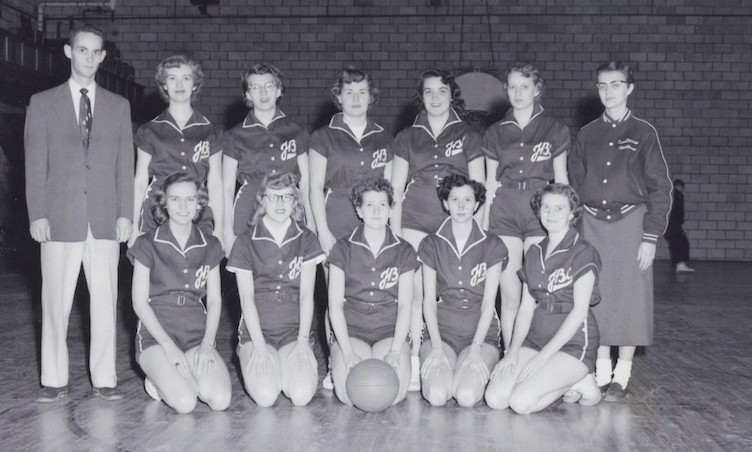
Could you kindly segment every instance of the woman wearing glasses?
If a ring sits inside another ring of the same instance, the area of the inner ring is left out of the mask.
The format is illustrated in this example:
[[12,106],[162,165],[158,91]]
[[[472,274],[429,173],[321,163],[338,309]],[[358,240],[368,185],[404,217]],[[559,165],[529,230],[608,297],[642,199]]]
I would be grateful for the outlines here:
[[316,265],[325,258],[314,233],[298,225],[303,216],[300,192],[295,174],[289,173],[269,174],[262,181],[257,193],[257,203],[251,229],[238,236],[227,265],[228,270],[235,273],[241,302],[242,316],[238,329],[239,343],[237,350],[246,391],[259,406],[272,406],[282,391],[296,406],[306,405],[314,395],[318,383],[317,363],[309,340],[314,308],[313,299]]
[[514,323],[520,303],[522,285],[517,273],[522,266],[523,254],[532,244],[540,242],[546,235],[530,204],[535,191],[553,181],[568,185],[567,170],[567,154],[571,144],[569,128],[544,112],[540,102],[544,87],[544,81],[533,65],[518,63],[508,69],[505,79],[507,94],[511,107],[502,121],[491,126],[486,132],[486,187],[491,196],[485,221],[489,232],[500,237],[509,251],[509,263],[501,275],[501,311],[502,335],[505,346],[509,347]]
[[[603,301],[592,309],[600,329],[600,344],[596,364],[596,381],[605,393],[607,402],[625,398],[636,346],[651,345],[653,337],[653,263],[658,238],[665,232],[670,209],[672,184],[657,132],[650,123],[633,115],[626,102],[635,89],[632,68],[623,62],[610,61],[597,68],[597,90],[605,112],[580,130],[569,159],[570,179],[580,195],[584,210],[582,230],[583,237],[597,249],[603,264],[599,284]],[[610,346],[619,346],[618,360],[612,374]]]
[[134,185],[134,215],[133,230],[128,245],[132,246],[138,236],[155,230],[158,225],[152,215],[155,193],[163,183],[167,176],[177,172],[184,172],[191,176],[208,189],[209,205],[205,210],[199,227],[209,232],[214,231],[214,235],[222,241],[223,226],[222,161],[221,148],[218,144],[218,133],[208,119],[193,108],[192,103],[197,97],[204,83],[204,75],[198,62],[181,55],[167,57],[156,67],[155,82],[163,99],[169,103],[168,108],[149,122],[139,127],[134,140],[137,148],[137,160]]
[[[235,199],[233,207],[225,210],[225,231],[226,251],[231,250],[234,239],[248,229],[256,207],[257,191],[262,179],[268,174],[291,172],[298,177],[308,227],[313,230],[314,226],[308,205],[308,160],[307,153],[309,136],[306,129],[286,116],[277,106],[285,90],[281,71],[273,65],[262,63],[255,65],[242,75],[244,101],[251,109],[243,121],[225,134],[223,141],[223,181],[225,198],[228,203]],[[240,186],[236,194],[236,181]]]
[[341,112],[334,115],[328,125],[321,127],[312,134],[309,155],[311,181],[310,202],[317,229],[318,237],[324,251],[328,255],[336,240],[350,233],[360,222],[350,201],[351,188],[365,180],[382,177],[389,180],[391,173],[391,135],[379,125],[368,118],[368,110],[379,99],[379,91],[371,77],[365,71],[349,66],[338,73],[337,80],[331,89],[331,93]]

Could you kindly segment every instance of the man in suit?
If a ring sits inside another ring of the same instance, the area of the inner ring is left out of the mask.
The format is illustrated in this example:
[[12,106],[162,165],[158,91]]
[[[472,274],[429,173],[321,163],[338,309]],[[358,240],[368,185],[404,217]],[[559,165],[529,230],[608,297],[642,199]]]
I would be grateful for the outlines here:
[[68,321],[82,263],[90,295],[91,342],[89,363],[94,395],[107,400],[121,399],[122,395],[117,387],[116,366],[116,326],[117,270],[121,243],[129,238],[133,208],[133,150],[130,108],[128,101],[98,86],[95,81],[96,71],[105,57],[103,30],[91,25],[78,25],[71,30],[64,52],[71,62],[71,77],[66,83],[32,96],[25,123],[26,191],[31,237],[41,243],[42,301],[41,389],[37,401],[52,402],[66,398],[68,386],[68,351],[66,341]]

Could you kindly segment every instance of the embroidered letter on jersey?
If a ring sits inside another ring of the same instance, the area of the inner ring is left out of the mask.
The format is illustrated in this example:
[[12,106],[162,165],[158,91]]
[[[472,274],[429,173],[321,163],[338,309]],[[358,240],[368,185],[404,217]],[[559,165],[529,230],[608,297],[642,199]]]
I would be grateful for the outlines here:
[[198,163],[200,160],[204,159],[209,158],[210,154],[210,145],[209,141],[203,140],[198,142],[194,148],[194,153],[192,159],[194,163]]
[[296,141],[294,138],[283,143],[280,147],[282,151],[281,158],[283,160],[289,160],[297,157],[296,148]]
[[371,168],[374,169],[385,166],[387,162],[388,155],[386,149],[378,149],[372,153],[373,159],[371,164]]
[[557,269],[550,274],[548,283],[547,290],[551,293],[568,286],[572,284],[572,280],[571,267],[566,270],[562,268]]
[[397,267],[389,267],[380,274],[381,280],[379,284],[379,289],[384,290],[393,287],[398,282],[399,278],[399,273]]
[[531,158],[531,162],[536,162],[548,160],[552,158],[551,149],[551,142],[540,142],[534,146],[533,150],[533,154]]
[[463,135],[463,138],[447,143],[445,149],[445,156],[450,157],[459,153],[463,152],[463,146],[465,137]]
[[639,145],[639,142],[629,138],[625,138],[627,139],[619,140],[617,142],[618,146],[618,150],[630,150],[634,152],[638,151],[637,150],[637,146]]
[[302,255],[293,259],[290,263],[288,267],[290,268],[289,276],[290,280],[296,279],[300,275],[303,259]]
[[196,289],[198,289],[205,286],[208,275],[210,271],[210,265],[203,265],[205,266],[200,266],[197,270],[195,274],[196,278],[194,285]]
[[474,267],[471,272],[471,278],[470,283],[473,287],[481,283],[486,279],[487,271],[487,265],[485,262],[481,262]]

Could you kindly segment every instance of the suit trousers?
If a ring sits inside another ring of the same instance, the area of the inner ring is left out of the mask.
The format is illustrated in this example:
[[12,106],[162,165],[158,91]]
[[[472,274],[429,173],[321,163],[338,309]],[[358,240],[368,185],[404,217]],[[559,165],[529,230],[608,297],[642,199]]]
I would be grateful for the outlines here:
[[62,242],[50,241],[41,243],[42,300],[41,382],[43,386],[58,387],[69,385],[68,366],[67,329],[75,291],[82,264],[84,269],[90,296],[90,354],[89,365],[93,387],[113,387],[117,386],[116,367],[116,342],[117,284],[120,244],[114,240],[102,240],[94,238],[89,228],[85,242]]

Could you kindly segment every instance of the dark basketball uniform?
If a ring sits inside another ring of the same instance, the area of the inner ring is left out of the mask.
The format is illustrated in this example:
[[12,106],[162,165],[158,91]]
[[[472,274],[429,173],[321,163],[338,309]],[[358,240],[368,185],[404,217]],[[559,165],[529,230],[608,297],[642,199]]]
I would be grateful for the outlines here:
[[[227,271],[234,272],[244,270],[252,272],[254,287],[254,300],[265,341],[277,349],[282,346],[295,341],[298,335],[300,324],[300,275],[303,264],[313,260],[317,263],[324,260],[324,254],[315,235],[307,229],[300,226],[292,220],[280,247],[262,222],[260,222],[238,237],[233,246],[227,266]],[[252,341],[242,315],[238,328],[239,344]]]
[[330,265],[340,268],[345,274],[345,292],[344,311],[349,336],[357,338],[372,345],[378,341],[393,336],[397,317],[399,280],[402,274],[417,269],[418,265],[416,252],[408,242],[401,240],[387,227],[386,239],[375,257],[367,245],[363,231],[364,227],[361,223],[350,235],[337,240],[328,258]]
[[489,127],[485,135],[486,157],[497,162],[496,180],[500,183],[491,206],[489,218],[489,232],[496,235],[511,236],[523,239],[530,236],[545,236],[544,231],[530,204],[530,200],[537,189],[548,184],[554,177],[553,159],[570,149],[570,133],[567,127],[545,114],[541,105],[536,103],[531,121],[522,129],[513,116],[513,109],[509,110],[502,121]]
[[[133,263],[137,261],[150,269],[149,294],[149,303],[162,327],[182,351],[186,351],[200,344],[203,338],[206,322],[206,308],[202,299],[206,294],[206,283],[209,272],[218,265],[224,256],[220,242],[213,236],[194,226],[184,249],[180,248],[168,225],[164,224],[153,231],[140,236],[126,253]],[[136,354],[158,343],[139,320],[136,337]]]
[[[209,158],[222,150],[218,144],[219,134],[213,125],[202,114],[195,110],[185,126],[181,129],[166,109],[159,116],[138,128],[134,142],[138,148],[151,155],[148,172],[150,181],[143,200],[134,200],[142,203],[139,231],[144,233],[154,231],[158,225],[152,217],[153,195],[155,190],[160,187],[169,175],[183,171],[205,186],[209,169]],[[209,232],[213,230],[213,213],[207,205],[198,226]]]
[[[600,301],[598,282],[601,265],[599,255],[595,248],[581,237],[574,228],[570,228],[566,236],[548,258],[544,258],[549,241],[548,237],[531,247],[526,254],[524,266],[519,273],[523,281],[527,283],[529,292],[537,302],[528,334],[522,345],[540,351],[556,334],[574,306],[574,284],[582,276],[591,271],[595,274],[595,282],[590,301],[591,307]],[[589,308],[587,317],[575,334],[559,351],[574,357],[585,364],[590,372],[594,371],[596,356],[599,345],[599,331],[593,312]]]
[[360,141],[356,139],[350,129],[344,122],[342,112],[333,116],[329,124],[316,130],[311,136],[310,148],[328,160],[324,185],[327,223],[333,236],[338,239],[350,233],[360,222],[350,201],[352,187],[366,180],[384,176],[384,168],[392,159],[392,140],[388,133],[379,125],[369,119]]
[[[473,229],[462,252],[458,251],[452,231],[451,218],[447,218],[436,233],[427,236],[421,243],[418,253],[420,262],[436,271],[437,318],[441,339],[458,352],[471,344],[480,318],[487,270],[494,265],[501,263],[502,270],[507,266],[508,256],[507,248],[498,237],[486,234],[474,220]],[[494,318],[485,337],[486,342],[498,348],[501,328],[498,314],[494,311]]]
[[237,182],[240,186],[235,196],[233,208],[234,218],[233,231],[238,236],[250,228],[249,224],[257,207],[256,194],[263,178],[269,174],[290,172],[300,177],[298,157],[307,154],[309,139],[307,130],[287,117],[281,110],[277,109],[274,117],[267,127],[256,119],[251,110],[243,121],[223,135],[222,148],[225,158],[231,158],[237,161]]
[[468,163],[484,155],[482,137],[470,126],[463,122],[453,108],[447,123],[438,137],[434,137],[427,119],[427,114],[424,110],[417,116],[412,126],[401,131],[397,136],[394,143],[394,153],[408,162],[409,172],[402,207],[402,227],[417,230],[428,234],[435,233],[446,217],[435,189],[443,178],[451,174],[461,174],[468,177]]

